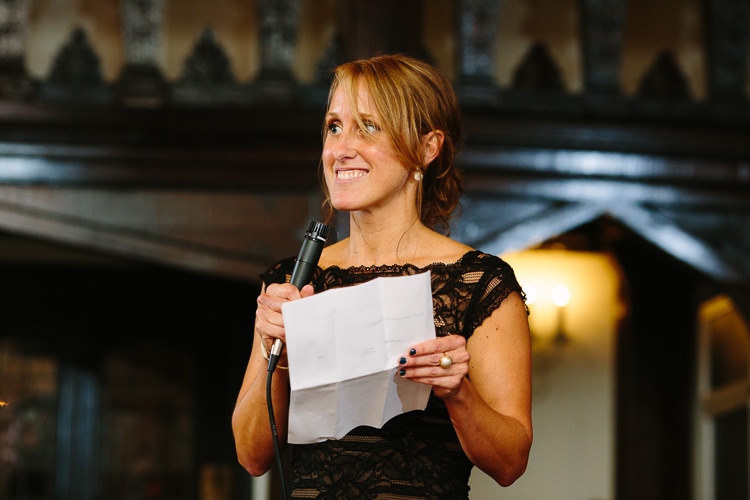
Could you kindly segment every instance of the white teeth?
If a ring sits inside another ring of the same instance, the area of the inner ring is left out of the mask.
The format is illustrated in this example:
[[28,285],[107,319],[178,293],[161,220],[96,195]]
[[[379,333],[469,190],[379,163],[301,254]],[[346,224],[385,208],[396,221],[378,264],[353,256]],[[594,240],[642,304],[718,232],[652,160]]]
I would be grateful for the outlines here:
[[348,170],[344,171],[338,171],[336,174],[338,179],[343,180],[349,180],[360,177],[364,176],[367,172],[360,170]]

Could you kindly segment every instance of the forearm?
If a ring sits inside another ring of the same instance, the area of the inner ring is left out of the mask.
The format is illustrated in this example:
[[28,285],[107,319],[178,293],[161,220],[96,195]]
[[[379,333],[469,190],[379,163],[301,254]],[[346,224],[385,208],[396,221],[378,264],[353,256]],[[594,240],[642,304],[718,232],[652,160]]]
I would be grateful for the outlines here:
[[497,412],[483,400],[469,380],[464,378],[461,389],[453,398],[445,400],[452,422],[464,451],[472,462],[501,485],[508,486],[524,473],[527,465],[532,440],[531,431],[525,428],[517,418]]
[[[242,466],[254,476],[262,475],[271,467],[275,458],[275,451],[267,403],[267,364],[254,348],[240,394],[232,416],[232,425],[238,459]],[[281,443],[286,443],[289,397],[289,384],[288,371],[278,368],[273,372],[272,383],[272,402],[277,433]]]

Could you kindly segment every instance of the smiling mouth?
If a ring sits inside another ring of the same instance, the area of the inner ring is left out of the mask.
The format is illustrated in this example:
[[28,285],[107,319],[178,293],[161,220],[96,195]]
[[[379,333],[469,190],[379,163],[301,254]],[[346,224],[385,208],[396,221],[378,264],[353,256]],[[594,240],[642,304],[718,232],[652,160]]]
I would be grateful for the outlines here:
[[336,176],[337,180],[350,180],[362,177],[368,173],[364,170],[340,170],[336,172]]

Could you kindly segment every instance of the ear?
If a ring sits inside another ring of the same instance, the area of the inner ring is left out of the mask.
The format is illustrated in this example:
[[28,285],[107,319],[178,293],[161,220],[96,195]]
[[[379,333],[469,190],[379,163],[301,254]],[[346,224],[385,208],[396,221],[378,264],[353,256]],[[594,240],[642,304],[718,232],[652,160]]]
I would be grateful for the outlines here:
[[426,168],[440,153],[442,149],[444,138],[443,132],[439,130],[434,130],[422,136],[423,159],[422,166]]

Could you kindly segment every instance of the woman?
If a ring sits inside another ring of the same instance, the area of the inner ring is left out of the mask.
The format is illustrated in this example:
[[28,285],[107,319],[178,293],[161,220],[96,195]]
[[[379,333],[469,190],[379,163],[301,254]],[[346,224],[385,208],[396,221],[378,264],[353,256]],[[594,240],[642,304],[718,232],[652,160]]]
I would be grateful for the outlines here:
[[[500,258],[480,252],[447,237],[447,228],[462,191],[462,178],[453,161],[461,136],[461,121],[456,95],[449,81],[430,65],[406,56],[389,54],[338,66],[329,94],[323,137],[322,165],[327,201],[332,209],[349,212],[350,236],[324,248],[311,284],[299,291],[288,283],[295,258],[282,260],[261,276],[265,286],[257,300],[255,340],[232,420],[239,462],[255,477],[264,473],[274,464],[275,452],[266,403],[267,351],[277,338],[285,340],[281,304],[331,288],[353,285],[379,277],[431,272],[436,338],[414,346],[398,360],[401,377],[433,387],[426,410],[406,413],[389,420],[381,429],[360,426],[341,439],[291,447],[291,497],[318,498],[467,498],[470,471],[474,464],[503,486],[510,485],[525,471],[532,440],[530,362],[530,338],[523,294],[510,267]],[[284,350],[273,378],[272,401],[279,436],[286,437],[289,397],[287,358]]]

